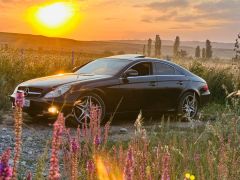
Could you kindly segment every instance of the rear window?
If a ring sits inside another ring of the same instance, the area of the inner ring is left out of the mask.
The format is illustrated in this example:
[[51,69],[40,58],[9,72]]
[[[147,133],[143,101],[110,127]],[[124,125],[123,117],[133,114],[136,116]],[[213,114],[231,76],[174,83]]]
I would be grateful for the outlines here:
[[[164,63],[156,63],[156,74],[159,75],[176,75],[175,68]],[[178,72],[177,74],[179,74]]]

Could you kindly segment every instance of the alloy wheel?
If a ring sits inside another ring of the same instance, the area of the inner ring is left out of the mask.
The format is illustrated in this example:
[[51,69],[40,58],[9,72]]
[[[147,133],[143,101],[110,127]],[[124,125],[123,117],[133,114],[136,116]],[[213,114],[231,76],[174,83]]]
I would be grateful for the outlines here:
[[77,102],[76,101],[72,110],[72,114],[75,120],[80,124],[82,124],[86,122],[89,123],[92,118],[98,118],[100,121],[102,117],[103,108],[100,102],[96,97],[92,96],[88,95],[90,96],[84,96],[80,98]]
[[193,95],[188,95],[184,98],[182,106],[182,111],[187,118],[194,118],[196,116],[198,108],[198,103],[196,99],[195,94]]

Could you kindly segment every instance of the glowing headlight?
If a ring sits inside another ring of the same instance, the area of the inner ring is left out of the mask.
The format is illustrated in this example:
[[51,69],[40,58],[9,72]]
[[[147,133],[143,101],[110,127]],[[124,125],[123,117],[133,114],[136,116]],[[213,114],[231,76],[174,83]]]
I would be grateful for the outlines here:
[[68,91],[70,90],[71,86],[69,85],[64,85],[57,87],[57,88],[50,92],[45,95],[44,98],[51,98],[58,97],[62,95]]

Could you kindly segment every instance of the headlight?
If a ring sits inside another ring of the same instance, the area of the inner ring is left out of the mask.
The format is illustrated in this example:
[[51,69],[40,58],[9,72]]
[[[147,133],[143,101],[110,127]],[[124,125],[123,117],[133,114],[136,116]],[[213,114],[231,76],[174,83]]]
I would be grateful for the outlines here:
[[58,97],[62,95],[68,91],[70,90],[71,86],[69,85],[64,85],[57,87],[57,88],[50,92],[45,95],[44,98],[53,98]]

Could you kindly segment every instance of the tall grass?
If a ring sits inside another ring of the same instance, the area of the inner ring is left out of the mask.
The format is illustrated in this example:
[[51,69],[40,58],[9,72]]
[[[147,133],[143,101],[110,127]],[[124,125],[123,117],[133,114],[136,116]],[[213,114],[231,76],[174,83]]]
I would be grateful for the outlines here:
[[[66,72],[70,72],[74,66],[82,65],[88,62],[97,58],[107,56],[107,54],[97,54],[75,53],[74,56],[74,64],[72,64],[73,57],[71,52],[39,51],[26,51],[22,52],[18,50],[10,50],[6,51],[0,51],[0,109],[5,108],[9,108],[10,106],[8,95],[10,95],[18,83],[34,78],[56,74]],[[219,103],[224,103],[226,95],[226,90],[231,93],[234,89],[238,89],[240,80],[240,74],[238,69],[232,69],[231,63],[226,61],[209,61],[207,62],[199,59],[198,61],[177,59],[177,63],[178,63],[186,67],[191,71],[204,78],[208,83],[210,90],[212,94],[212,101]]]
[[[236,107],[231,108],[226,108],[220,113],[216,122],[208,122],[205,127],[201,128],[192,127],[185,130],[180,128],[172,129],[163,119],[161,124],[150,129],[145,129],[141,115],[139,115],[135,123],[135,135],[126,143],[120,142],[112,144],[110,140],[105,138],[108,132],[109,127],[105,127],[105,132],[100,127],[99,119],[96,111],[92,111],[89,124],[85,124],[72,132],[64,127],[62,114],[60,114],[54,125],[51,150],[50,167],[44,170],[49,172],[49,179],[59,180],[60,179],[90,179],[88,180],[97,179],[108,180],[113,179],[120,180],[125,179],[129,180],[138,179],[160,179],[164,180],[195,179],[239,179],[240,172],[239,168],[240,164],[240,153],[239,149],[240,133],[240,117],[233,111]],[[8,149],[2,156],[1,166],[11,170],[8,161],[10,157]],[[5,177],[11,178],[12,174],[8,173],[5,170],[0,172],[0,178]],[[64,162],[64,170],[59,170],[59,161]],[[37,171],[43,171],[44,162],[41,162],[41,166]],[[36,172],[37,178],[42,172]],[[25,172],[19,175],[22,179]]]
[[6,52],[4,51],[0,51],[0,109],[4,108],[8,108],[10,106],[8,97],[13,91],[17,84],[27,80],[39,77],[51,75],[59,73],[67,72],[71,72],[71,71],[74,66],[78,66],[86,63],[96,58],[100,57],[105,55],[90,54],[86,54],[74,53],[74,64],[72,64],[72,53],[68,52],[45,52],[29,51],[25,51],[23,54],[19,51],[10,50]]

